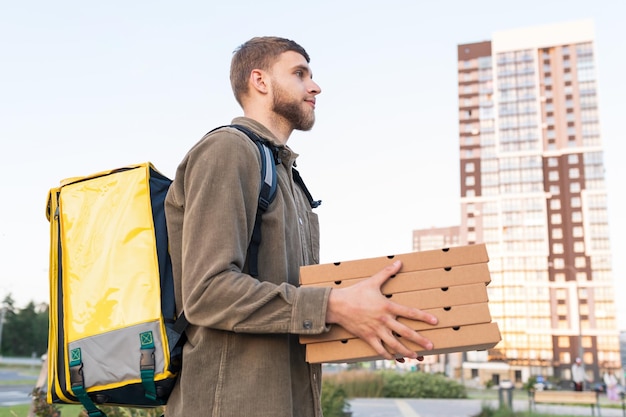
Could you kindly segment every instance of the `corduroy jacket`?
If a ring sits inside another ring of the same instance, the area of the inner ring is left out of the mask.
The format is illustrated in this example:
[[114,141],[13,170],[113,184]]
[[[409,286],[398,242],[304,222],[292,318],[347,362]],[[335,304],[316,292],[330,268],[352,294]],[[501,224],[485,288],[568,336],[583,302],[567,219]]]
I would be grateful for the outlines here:
[[[261,180],[261,155],[255,144],[237,129],[225,127],[206,135],[189,151],[180,164],[166,199],[166,214],[177,302],[189,321],[188,340],[183,349],[183,369],[166,406],[166,417],[210,417],[320,417],[321,366],[305,363],[305,347],[298,342],[298,334],[317,334],[326,331],[325,317],[330,288],[298,288],[300,266],[319,262],[319,225],[305,195],[290,175],[297,156],[288,146],[280,146],[277,170],[277,195],[262,219],[262,238],[258,259],[259,275],[257,279],[247,274],[247,251],[254,225]],[[261,124],[249,118],[235,118],[232,123],[245,126],[274,143],[278,143],[272,133]]]

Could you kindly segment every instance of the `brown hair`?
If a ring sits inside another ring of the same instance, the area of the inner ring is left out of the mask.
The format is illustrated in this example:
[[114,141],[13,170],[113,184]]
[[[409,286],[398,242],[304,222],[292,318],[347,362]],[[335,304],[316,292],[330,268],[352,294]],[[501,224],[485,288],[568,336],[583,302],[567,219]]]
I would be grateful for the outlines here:
[[237,102],[241,105],[241,97],[248,92],[248,79],[252,70],[256,69],[267,70],[273,65],[281,54],[288,51],[293,51],[299,53],[306,59],[307,63],[310,62],[310,58],[305,49],[295,42],[288,39],[277,37],[255,37],[241,45],[235,50],[231,61],[230,76],[231,86]]

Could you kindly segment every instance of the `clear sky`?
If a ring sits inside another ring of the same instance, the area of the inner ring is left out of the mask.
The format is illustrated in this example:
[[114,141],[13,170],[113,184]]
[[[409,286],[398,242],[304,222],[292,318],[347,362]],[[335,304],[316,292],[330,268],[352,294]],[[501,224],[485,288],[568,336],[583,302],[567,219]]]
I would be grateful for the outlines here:
[[[538,25],[592,19],[595,26],[600,117],[605,153],[614,272],[618,300],[626,288],[626,200],[623,194],[626,166],[620,154],[625,136],[626,0],[431,1],[417,0],[376,2],[367,0],[297,2],[287,1],[204,1],[112,0],[103,2],[23,0],[0,3],[0,173],[4,183],[0,208],[0,299],[10,293],[21,307],[31,300],[48,302],[49,225],[45,216],[46,193],[62,179],[149,160],[170,178],[183,155],[205,132],[242,114],[230,91],[228,73],[231,54],[235,47],[255,35],[276,35],[294,39],[308,50],[315,79],[323,89],[317,103],[317,124],[310,133],[295,132],[288,144],[301,154],[298,167],[315,197],[324,200],[319,210],[322,235],[322,263],[411,251],[412,229],[456,225],[460,223],[456,53],[458,44],[490,40],[493,32]],[[620,328],[626,330],[626,303],[618,302]]]

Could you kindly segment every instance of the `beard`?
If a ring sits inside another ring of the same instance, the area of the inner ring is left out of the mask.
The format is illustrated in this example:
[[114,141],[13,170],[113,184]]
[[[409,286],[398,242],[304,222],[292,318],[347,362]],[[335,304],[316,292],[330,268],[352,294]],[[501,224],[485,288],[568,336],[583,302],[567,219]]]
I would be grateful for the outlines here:
[[307,131],[311,130],[315,122],[315,115],[313,109],[306,107],[303,102],[304,101],[291,98],[283,88],[275,84],[273,106],[272,111],[278,116],[290,124],[292,129],[296,130]]

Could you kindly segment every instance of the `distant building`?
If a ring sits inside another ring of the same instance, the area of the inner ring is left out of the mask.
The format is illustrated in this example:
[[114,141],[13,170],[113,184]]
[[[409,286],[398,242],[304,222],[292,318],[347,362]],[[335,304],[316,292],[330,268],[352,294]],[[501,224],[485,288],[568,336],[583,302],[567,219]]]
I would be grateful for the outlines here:
[[452,226],[450,227],[445,227],[417,230],[413,231],[413,251],[419,251],[438,249],[448,247],[459,246],[460,232],[460,226]]
[[[590,377],[598,381],[604,370],[622,368],[615,305],[615,290],[612,274],[603,150],[600,135],[595,49],[592,22],[582,21],[493,33],[493,40],[458,45],[458,86],[461,199],[461,221],[457,241],[459,245],[487,243],[492,281],[488,287],[492,317],[499,325],[504,341],[477,362],[507,364],[492,376],[495,383],[500,377],[522,382],[532,375],[554,376],[563,379],[570,379],[570,367],[576,357],[581,356]],[[446,235],[452,228],[413,231],[414,250],[424,250],[429,234],[438,231],[444,246],[454,246],[454,237]],[[480,364],[464,364],[474,377]]]

